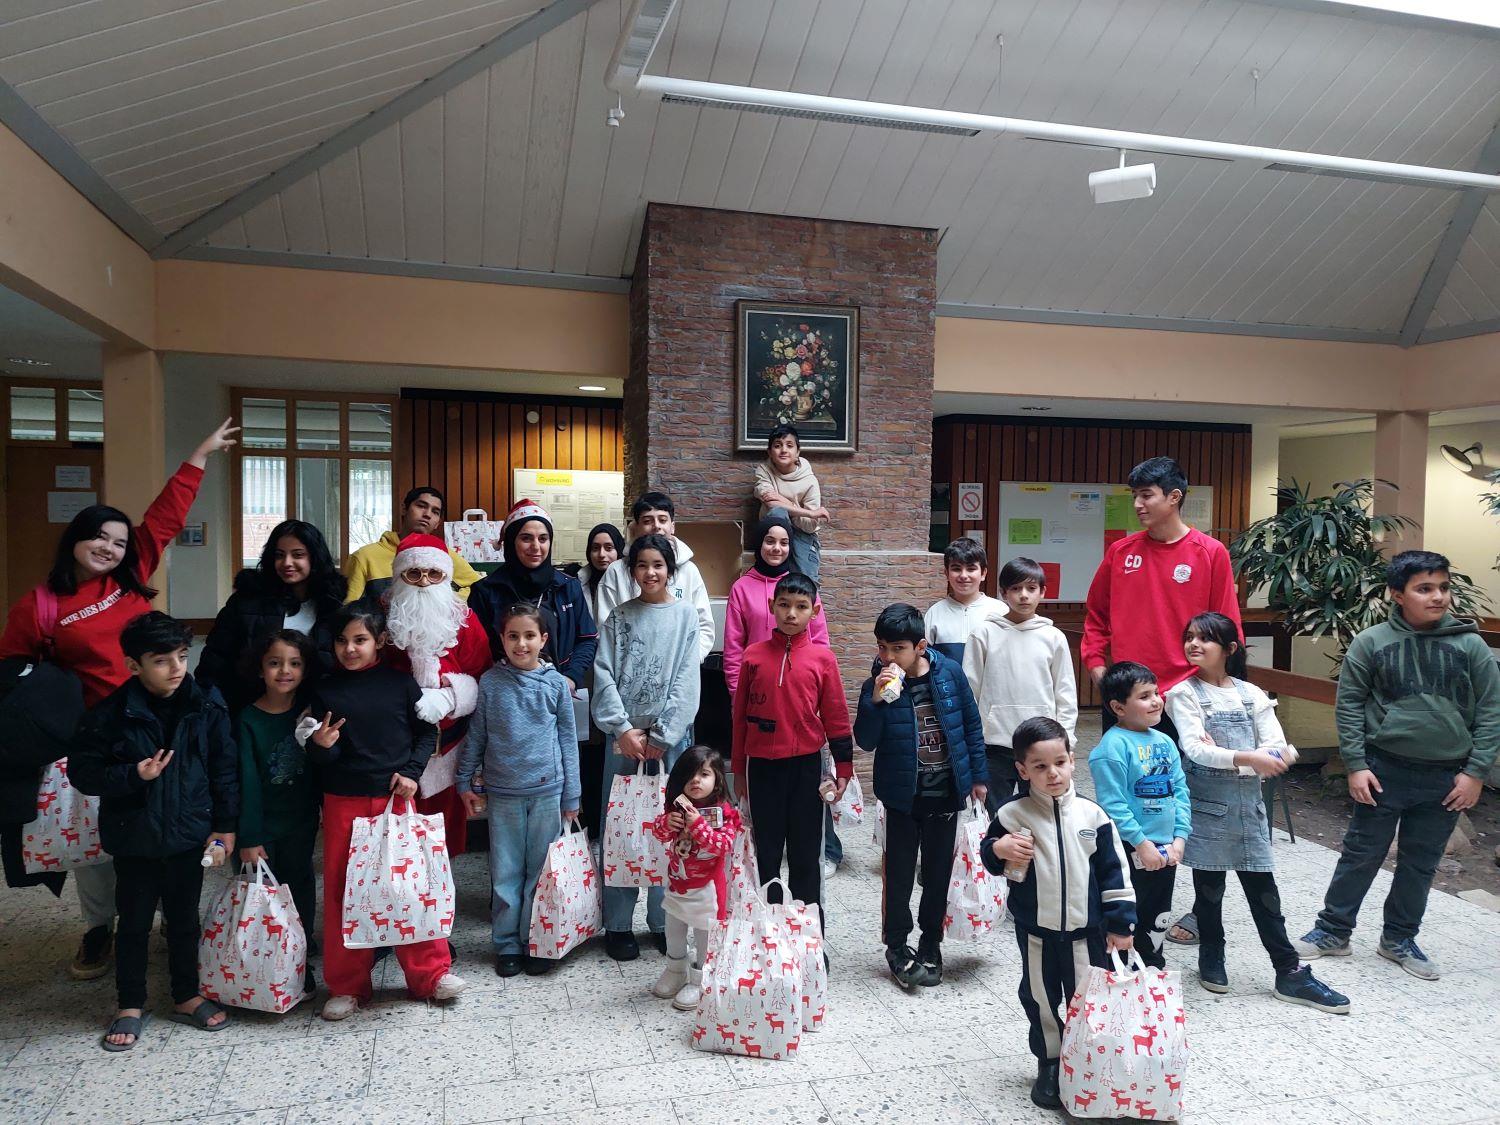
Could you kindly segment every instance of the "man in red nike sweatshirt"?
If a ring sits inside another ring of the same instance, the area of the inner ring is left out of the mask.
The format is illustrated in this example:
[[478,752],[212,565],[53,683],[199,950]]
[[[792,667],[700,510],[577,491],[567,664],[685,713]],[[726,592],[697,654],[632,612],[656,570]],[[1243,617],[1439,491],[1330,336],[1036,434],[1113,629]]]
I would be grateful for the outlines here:
[[[770,604],[777,628],[769,639],[749,646],[744,652],[732,713],[732,765],[736,794],[743,803],[747,795],[762,884],[778,876],[785,851],[790,891],[795,898],[821,907],[823,799],[819,789],[824,777],[822,749],[826,742],[834,760],[836,800],[852,775],[852,728],[836,658],[828,647],[810,643],[806,629],[817,608],[817,583],[795,571],[781,578]],[[768,892],[779,903],[779,887]]]

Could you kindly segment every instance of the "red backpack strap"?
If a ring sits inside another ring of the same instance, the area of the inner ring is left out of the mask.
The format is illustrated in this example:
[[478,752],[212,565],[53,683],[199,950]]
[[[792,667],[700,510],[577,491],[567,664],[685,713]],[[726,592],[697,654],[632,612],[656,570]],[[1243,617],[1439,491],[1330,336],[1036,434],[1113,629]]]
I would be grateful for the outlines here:
[[43,640],[43,654],[50,656],[55,644],[55,633],[58,617],[58,602],[56,594],[44,583],[37,586],[34,590],[37,626]]

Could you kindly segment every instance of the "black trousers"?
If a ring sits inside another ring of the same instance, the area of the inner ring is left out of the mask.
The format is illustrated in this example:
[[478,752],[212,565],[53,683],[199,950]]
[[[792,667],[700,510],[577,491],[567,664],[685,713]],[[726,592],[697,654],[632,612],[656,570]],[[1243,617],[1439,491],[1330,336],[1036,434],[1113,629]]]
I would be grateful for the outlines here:
[[[1277,975],[1295,971],[1301,962],[1288,937],[1274,873],[1241,871],[1236,874],[1244,891],[1254,924]],[[1193,870],[1195,907],[1200,937],[1200,954],[1223,956],[1225,944],[1222,909],[1227,879],[1227,872]]]
[[147,948],[158,902],[165,922],[172,1003],[181,1004],[199,994],[197,957],[200,931],[199,902],[203,881],[202,849],[196,847],[164,858],[115,857],[117,924],[115,947],[118,1002],[120,1009],[144,1008],[146,1000]]
[[1146,965],[1159,969],[1165,969],[1164,947],[1165,934],[1172,921],[1171,910],[1177,867],[1169,864],[1153,872],[1136,867],[1133,855],[1131,861],[1131,878],[1137,901],[1137,922],[1134,945]]
[[[819,752],[796,757],[779,759],[749,758],[747,769],[747,785],[761,884],[779,876],[784,855],[788,870],[788,885],[793,897],[811,905],[817,903],[822,918],[821,895],[824,803],[817,789],[823,776]],[[780,887],[772,887],[767,894],[770,902],[781,902]]]
[[986,805],[987,811],[993,816],[1001,804],[1014,793],[1026,794],[1029,790],[1029,783],[1021,778],[1015,766],[1013,749],[1006,746],[985,744],[985,752],[989,778]]
[[289,888],[309,944],[320,934],[316,924],[317,895],[313,859],[318,829],[318,814],[313,812],[309,823],[279,837],[268,839],[262,844],[267,854],[267,863],[275,877]]
[[957,812],[925,812],[905,813],[887,807],[882,906],[884,943],[889,947],[905,946],[913,925],[910,902],[919,853],[922,871],[922,887],[918,916],[923,942],[934,946],[942,942],[949,880],[951,876],[957,821]]
[[1067,1006],[1078,987],[1085,982],[1091,966],[1106,967],[1106,948],[1104,934],[1098,931],[1085,932],[1075,937],[1054,930],[1039,934],[1016,927],[1016,934],[1021,954],[1022,970],[1018,997],[1030,1023],[1028,1045],[1038,1060],[1057,1060],[1060,1054],[1062,1033]]
[[581,742],[578,747],[581,793],[579,809],[580,819],[590,839],[595,840],[601,839],[602,782],[604,769],[605,745],[601,742]]

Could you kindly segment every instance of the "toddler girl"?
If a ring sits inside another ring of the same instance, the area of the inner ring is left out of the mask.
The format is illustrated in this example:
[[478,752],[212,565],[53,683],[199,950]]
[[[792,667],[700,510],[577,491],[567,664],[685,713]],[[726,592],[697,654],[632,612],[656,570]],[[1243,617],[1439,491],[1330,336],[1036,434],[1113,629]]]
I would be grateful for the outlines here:
[[1200,940],[1199,957],[1200,982],[1209,992],[1228,993],[1222,908],[1227,872],[1235,871],[1245,893],[1252,917],[1275,972],[1274,996],[1284,1001],[1342,1014],[1350,1011],[1349,1000],[1316,979],[1307,965],[1302,965],[1287,935],[1274,876],[1268,817],[1262,799],[1261,778],[1281,775],[1296,757],[1275,716],[1273,703],[1259,688],[1230,673],[1243,670],[1245,659],[1236,624],[1225,615],[1212,612],[1193,617],[1183,631],[1184,655],[1196,672],[1167,692],[1166,703],[1179,735],[1191,800],[1193,831],[1186,843],[1181,862],[1192,869]]
[[[659,998],[672,998],[676,1010],[694,1011],[701,996],[701,971],[710,928],[726,917],[726,860],[741,825],[740,816],[729,798],[722,757],[710,747],[695,744],[683,752],[668,775],[664,809],[651,826],[657,838],[668,844],[668,889],[665,896],[667,965],[651,991]],[[686,959],[687,928],[694,929],[694,959],[689,972]]]
[[[343,1020],[370,999],[374,949],[345,949],[341,931],[343,899],[353,820],[383,814],[390,796],[409,802],[415,797],[419,778],[436,745],[437,727],[418,718],[416,708],[422,693],[412,676],[380,662],[379,651],[386,641],[384,614],[367,603],[357,602],[343,607],[333,621],[336,668],[311,694],[311,715],[297,727],[299,736],[310,735],[309,758],[319,769],[323,793],[324,857],[324,975],[332,996],[322,1010],[323,1019]],[[416,999],[450,1000],[462,991],[466,982],[451,973],[450,945],[443,938],[395,947],[394,953],[403,970],[409,994]]]
[[[321,792],[303,746],[294,738],[298,715],[318,666],[319,654],[309,635],[288,628],[264,636],[248,652],[244,679],[257,678],[263,687],[259,698],[240,712],[236,722],[236,741],[239,753],[241,804],[238,837],[241,863],[252,864],[263,858],[277,878],[289,888],[311,949],[315,948],[316,901],[313,856],[318,827]],[[307,974],[309,994],[315,988],[311,967]]]

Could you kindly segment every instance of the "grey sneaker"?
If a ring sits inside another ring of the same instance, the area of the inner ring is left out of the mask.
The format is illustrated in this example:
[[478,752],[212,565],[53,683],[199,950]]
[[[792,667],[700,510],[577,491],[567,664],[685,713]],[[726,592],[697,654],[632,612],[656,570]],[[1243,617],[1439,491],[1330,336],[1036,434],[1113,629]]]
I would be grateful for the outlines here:
[[1391,944],[1382,938],[1378,946],[1379,955],[1398,964],[1408,973],[1419,979],[1430,981],[1438,980],[1441,974],[1435,963],[1426,956],[1413,939],[1407,939]]
[[1301,958],[1305,960],[1311,960],[1326,956],[1335,957],[1343,957],[1350,956],[1352,952],[1348,937],[1340,938],[1316,926],[1301,938],[1294,940],[1292,944]]

